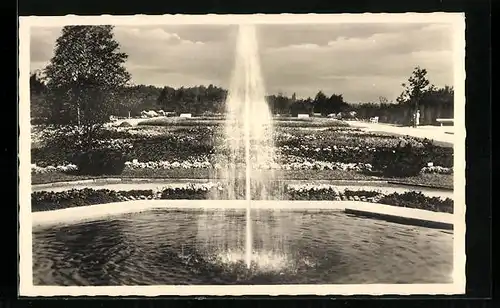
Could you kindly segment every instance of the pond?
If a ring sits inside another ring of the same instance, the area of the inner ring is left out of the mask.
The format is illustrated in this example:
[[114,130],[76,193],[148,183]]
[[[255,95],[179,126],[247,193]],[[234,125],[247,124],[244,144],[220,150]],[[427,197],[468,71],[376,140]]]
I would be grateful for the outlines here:
[[253,252],[253,261],[249,270],[245,263],[245,249],[246,231],[245,210],[231,209],[158,209],[140,213],[124,214],[107,219],[75,224],[46,227],[38,227],[33,230],[33,272],[35,285],[84,286],[149,285],[209,285],[284,284],[451,283],[453,266],[453,234],[449,231],[397,224],[374,219],[351,216],[339,211],[276,210],[256,209],[251,212]]

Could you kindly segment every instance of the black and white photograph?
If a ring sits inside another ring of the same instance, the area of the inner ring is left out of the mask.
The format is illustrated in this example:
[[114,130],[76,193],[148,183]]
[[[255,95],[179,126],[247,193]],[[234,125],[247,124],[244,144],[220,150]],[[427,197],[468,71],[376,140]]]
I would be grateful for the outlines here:
[[20,17],[19,78],[19,171],[19,254],[20,296],[120,295],[324,295],[463,294],[465,290],[465,18],[460,13],[390,14],[176,15]]

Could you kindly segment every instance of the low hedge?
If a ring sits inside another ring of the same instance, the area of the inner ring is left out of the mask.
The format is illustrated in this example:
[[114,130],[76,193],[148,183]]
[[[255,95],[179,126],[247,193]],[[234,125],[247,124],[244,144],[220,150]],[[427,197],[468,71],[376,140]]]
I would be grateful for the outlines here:
[[372,162],[373,171],[380,171],[384,177],[409,177],[418,175],[422,169],[426,166],[426,159],[431,159],[424,155],[409,144],[403,147],[399,147],[392,149],[383,149],[375,152]]
[[85,188],[83,189],[73,189],[66,191],[58,192],[44,191],[34,192],[31,194],[32,210],[34,212],[60,209],[74,207],[110,203],[128,200],[130,198],[140,198],[140,196],[145,196],[147,198],[152,199],[153,195],[153,190],[112,191],[114,190],[102,189],[97,190],[90,188]]
[[437,212],[453,213],[453,200],[449,198],[442,200],[437,197],[429,197],[424,195],[420,192],[406,192],[402,194],[395,193],[383,196],[380,198],[379,202],[384,204],[402,207],[421,209],[430,211]]
[[122,151],[106,148],[94,149],[78,154],[73,157],[72,161],[78,168],[77,173],[83,175],[119,175],[123,172],[128,156],[121,152]]
[[[45,191],[32,193],[31,198],[32,202],[31,206],[33,212],[109,203],[129,200],[154,199],[176,199],[199,200],[207,199],[218,188],[208,189],[176,188],[166,188],[159,192],[147,190],[116,191],[105,189],[95,190],[91,188],[79,189],[81,190],[74,189],[61,192],[55,192]],[[319,190],[292,191],[288,190],[283,197],[288,200],[345,200],[362,201],[386,204],[396,206],[420,209],[437,212],[453,213],[453,202],[450,198],[442,199],[435,197],[429,197],[419,192],[394,193],[385,195],[375,191],[353,190],[347,190],[340,192],[330,189],[322,189]]]

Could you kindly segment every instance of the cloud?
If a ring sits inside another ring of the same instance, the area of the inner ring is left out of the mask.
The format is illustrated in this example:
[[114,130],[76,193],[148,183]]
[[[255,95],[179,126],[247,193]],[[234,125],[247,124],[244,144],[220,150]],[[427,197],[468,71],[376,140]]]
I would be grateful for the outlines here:
[[189,45],[194,44],[203,45],[204,43],[200,41],[194,41],[183,39],[176,33],[168,32],[164,29],[160,28],[148,28],[144,29],[132,27],[133,28],[126,28],[120,27],[115,29],[115,36],[121,41],[135,40],[151,42],[157,42],[166,45]]
[[427,26],[429,24],[401,24],[397,25],[385,23],[356,24],[345,23],[347,24],[315,24],[305,25],[301,24],[279,25],[261,25],[258,30],[261,38],[260,44],[263,48],[274,47],[281,47],[289,45],[311,44],[324,45],[331,41],[341,37],[365,38],[377,33],[398,33],[411,31],[415,31]]
[[37,27],[31,29],[30,44],[30,70],[32,71],[44,68],[52,56],[56,40],[61,32],[61,27],[47,27],[41,28]]
[[222,38],[218,40],[205,40],[201,37],[186,39],[174,31],[180,29],[154,28],[115,27],[115,38],[120,42],[122,50],[129,55],[126,66],[131,72],[135,82],[162,86],[166,85],[175,86],[190,86],[213,81],[207,83],[227,84],[232,64],[231,58],[233,53],[232,42]]
[[324,32],[314,38],[305,39],[309,43],[295,44],[295,39],[290,39],[294,44],[277,44],[262,50],[263,71],[267,79],[268,91],[281,91],[288,92],[296,90],[301,96],[313,96],[319,90],[331,93],[342,93],[349,101],[364,101],[375,100],[380,96],[386,96],[390,99],[395,99],[402,89],[400,85],[408,78],[415,66],[420,66],[428,69],[431,82],[439,86],[452,83],[453,69],[452,56],[451,27],[440,24],[434,25],[405,25],[400,30],[396,24],[391,28],[386,25],[382,26],[358,25],[343,33],[334,28],[330,39]]
[[[286,25],[261,25],[257,27],[263,76],[268,93],[284,92],[290,95],[295,91],[299,97],[313,96],[321,89],[327,94],[340,93],[349,101],[375,101],[380,95],[394,100],[402,90],[401,83],[406,81],[416,65],[426,68],[431,82],[438,86],[453,85],[452,28],[446,24],[398,24],[378,23],[374,24]],[[137,84],[166,85],[177,87],[204,84],[212,84],[228,87],[233,67],[237,27],[233,25],[157,25],[136,27],[130,26],[116,26],[113,32],[123,51],[129,55],[126,66],[132,75],[133,82]],[[31,70],[44,67],[52,56],[55,42],[62,28],[32,28],[31,45]]]
[[[232,65],[233,41],[230,26],[213,27],[219,32],[217,36],[208,36],[205,40],[200,33],[207,33],[206,27],[202,26],[175,26],[171,27],[163,26],[148,26],[144,27],[118,26],[114,28],[115,39],[120,43],[120,50],[128,54],[126,66],[131,73],[133,82],[137,84],[148,84],[160,86],[168,85],[175,86],[190,86],[205,83],[227,84]],[[61,28],[34,28],[31,37],[31,70],[43,68],[52,57],[55,41],[61,32]]]

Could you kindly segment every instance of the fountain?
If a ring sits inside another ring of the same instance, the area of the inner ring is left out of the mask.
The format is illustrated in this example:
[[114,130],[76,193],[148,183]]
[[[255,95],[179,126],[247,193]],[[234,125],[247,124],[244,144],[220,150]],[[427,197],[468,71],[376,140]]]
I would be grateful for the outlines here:
[[249,268],[251,264],[252,245],[250,221],[250,210],[252,200],[258,200],[279,199],[280,195],[279,191],[271,191],[271,182],[274,177],[273,171],[260,172],[260,170],[269,166],[274,163],[274,153],[272,116],[265,98],[265,92],[258,55],[258,45],[255,26],[251,25],[239,25],[234,71],[226,103],[226,117],[223,136],[220,145],[219,158],[223,166],[218,177],[223,179],[225,190],[222,194],[212,196],[213,200],[222,198],[232,200],[244,197],[247,203],[247,216],[246,263]]
[[[161,200],[138,200],[150,210],[136,213],[137,204],[129,205],[118,204],[120,215],[84,223],[38,228],[33,230],[33,280],[35,285],[84,285],[101,286],[176,285],[193,285],[244,285],[395,283],[435,283],[449,282],[453,256],[453,234],[427,228],[403,225],[347,215],[341,211],[323,212],[288,208],[288,203],[283,207],[276,207],[280,202],[269,202],[266,208],[254,209],[251,205],[263,200],[283,200],[283,194],[275,185],[275,175],[272,170],[262,171],[274,163],[275,157],[272,117],[265,99],[265,92],[259,63],[256,30],[253,25],[241,25],[239,29],[234,70],[226,105],[226,119],[216,154],[221,166],[212,180],[221,181],[224,188],[211,196],[211,200],[234,200],[212,208],[196,209],[198,205],[212,203],[205,200],[170,200],[167,204]],[[81,218],[82,214],[76,206],[68,213]],[[177,208],[174,201],[187,201]],[[246,213],[242,213],[240,205],[245,205]],[[109,207],[99,215],[109,214]],[[44,221],[43,216],[38,215],[38,221]],[[97,211],[93,207],[91,211],[94,216]],[[51,219],[54,214],[47,212]]]

